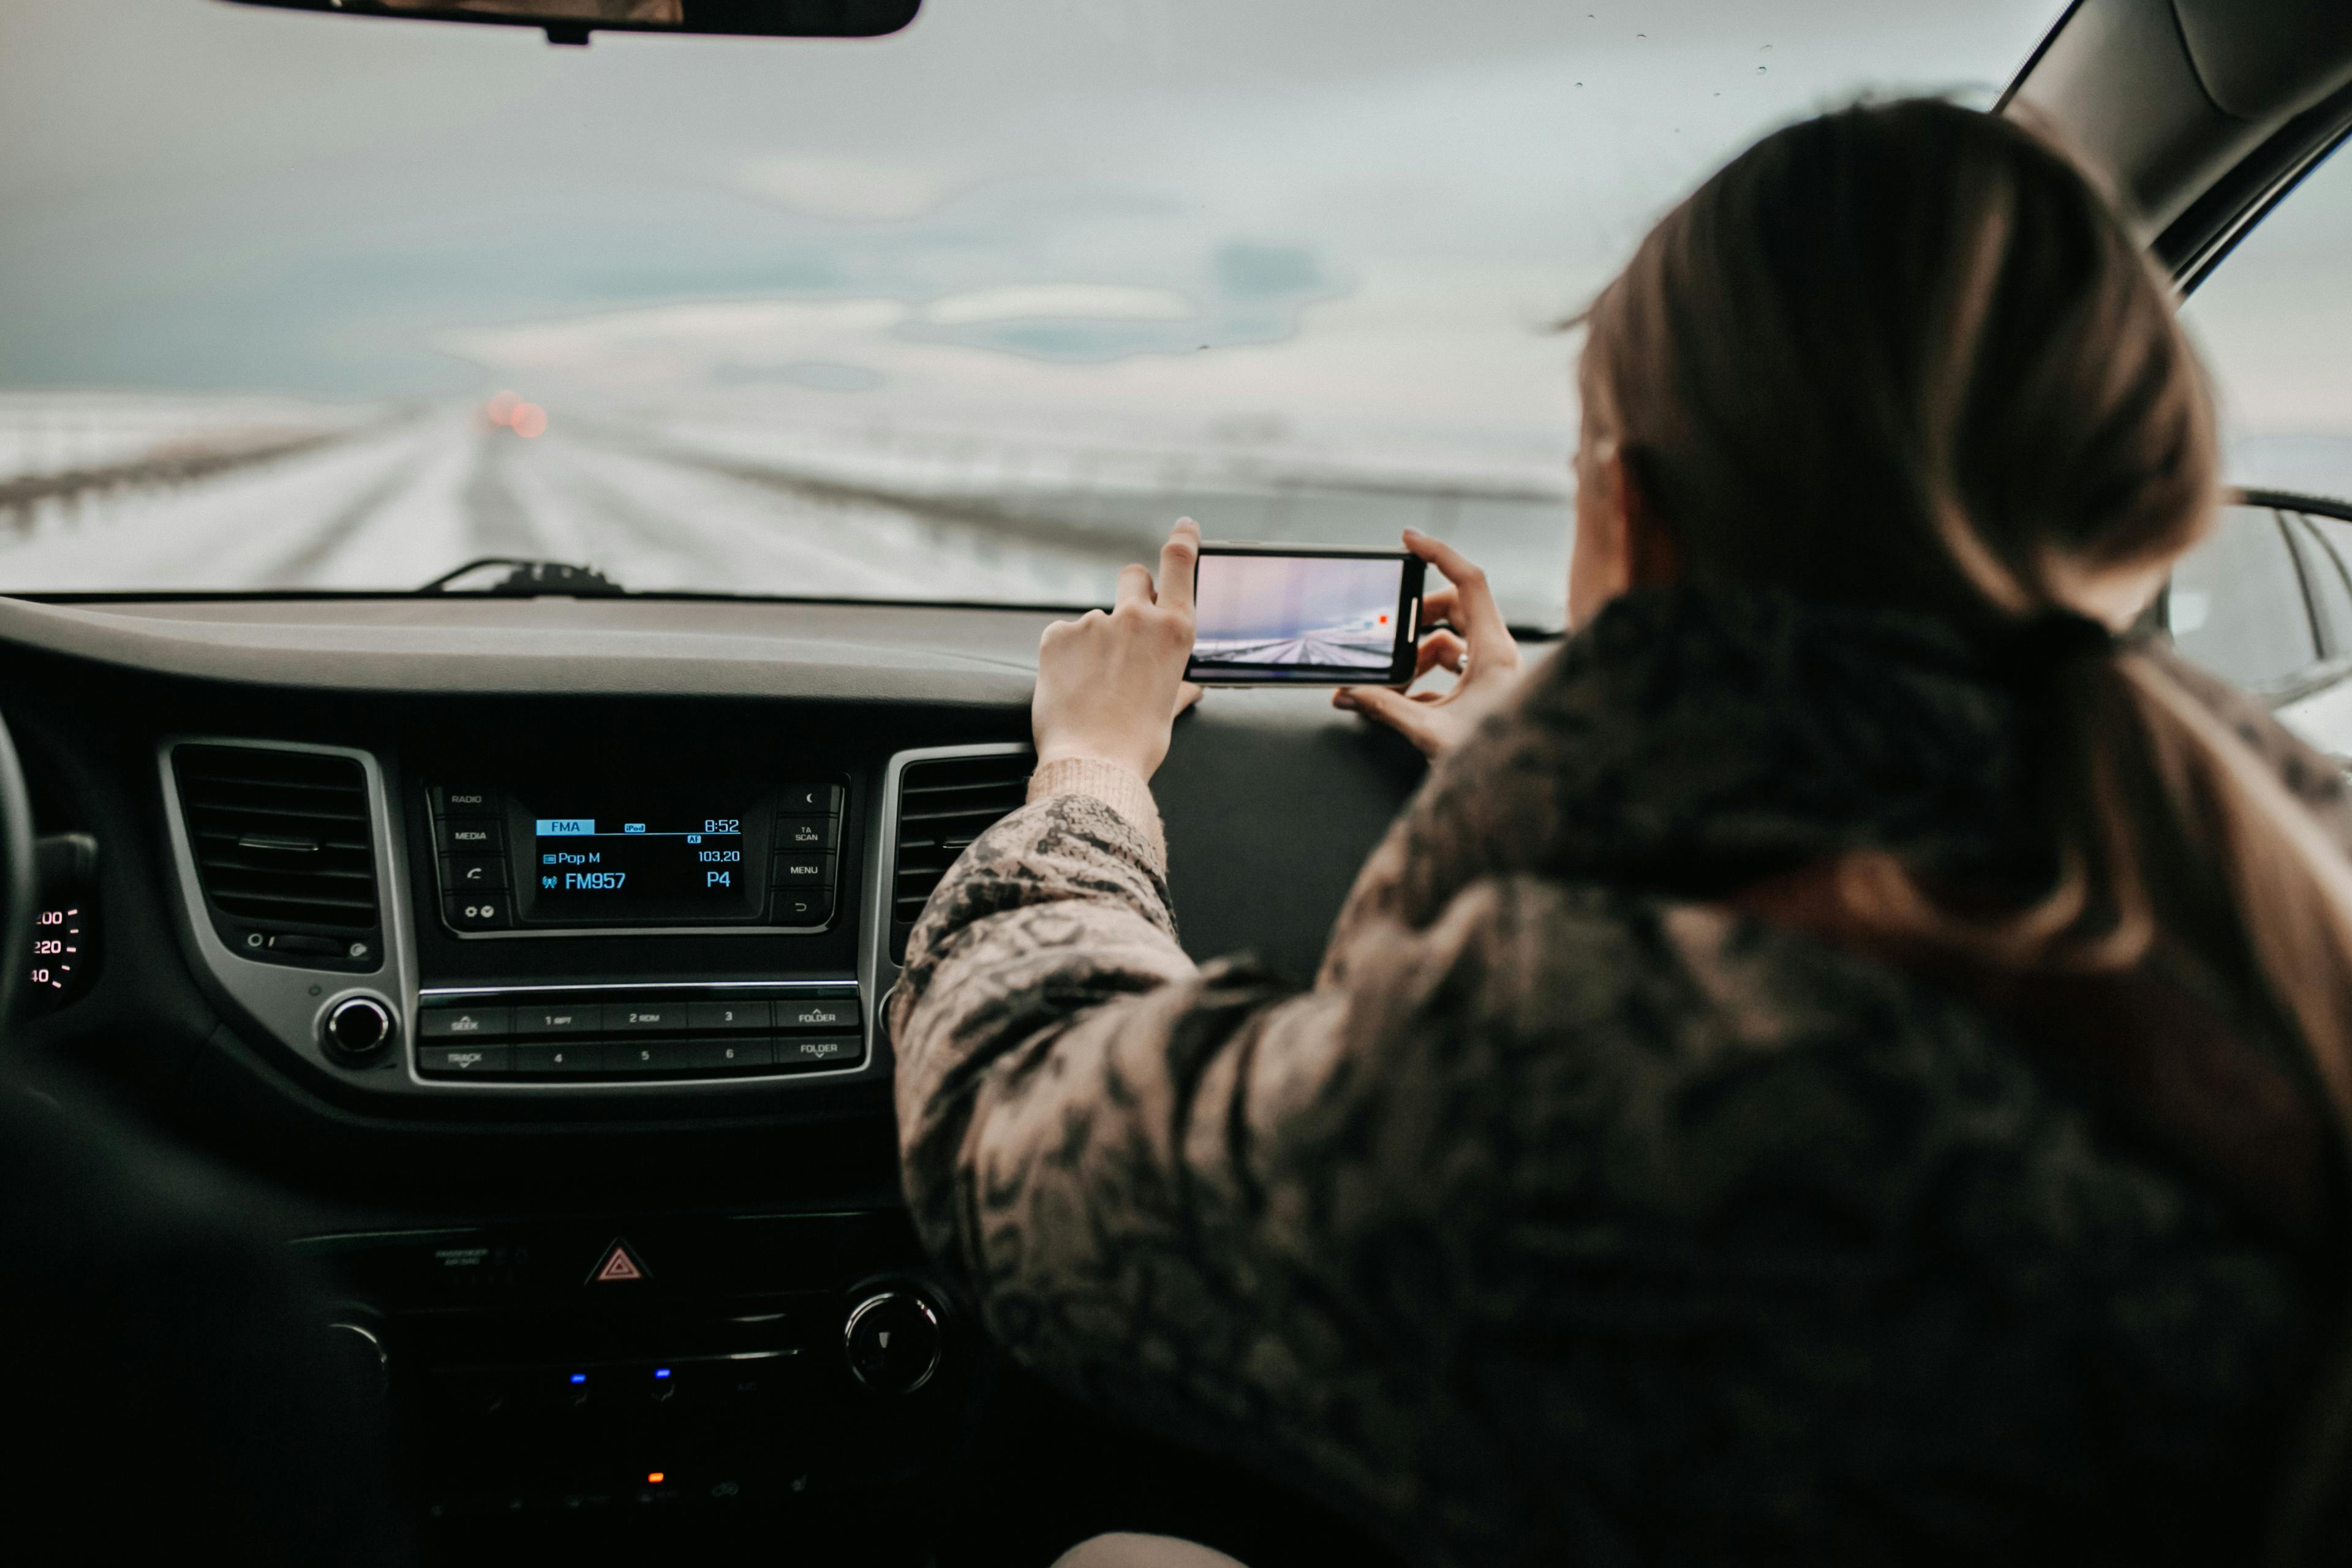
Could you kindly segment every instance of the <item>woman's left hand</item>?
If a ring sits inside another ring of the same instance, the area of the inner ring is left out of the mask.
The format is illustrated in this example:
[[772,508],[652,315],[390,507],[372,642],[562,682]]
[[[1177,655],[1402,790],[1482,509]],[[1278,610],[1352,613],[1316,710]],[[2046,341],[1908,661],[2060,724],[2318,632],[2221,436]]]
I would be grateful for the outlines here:
[[1114,763],[1148,780],[1168,752],[1173,719],[1200,697],[1202,689],[1182,679],[1194,636],[1193,586],[1199,543],[1198,525],[1187,518],[1178,521],[1161,552],[1157,587],[1148,568],[1134,563],[1121,570],[1112,611],[1093,610],[1075,622],[1054,622],[1042,635],[1032,726],[1040,764],[1079,757]]

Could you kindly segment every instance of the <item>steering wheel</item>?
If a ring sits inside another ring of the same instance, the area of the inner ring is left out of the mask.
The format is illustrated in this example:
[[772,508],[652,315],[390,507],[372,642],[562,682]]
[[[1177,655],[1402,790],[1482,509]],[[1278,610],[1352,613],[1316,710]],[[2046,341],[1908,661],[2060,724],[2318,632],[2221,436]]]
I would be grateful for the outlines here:
[[0,721],[0,1037],[5,1037],[26,974],[26,954],[37,900],[31,808],[23,773],[5,721]]

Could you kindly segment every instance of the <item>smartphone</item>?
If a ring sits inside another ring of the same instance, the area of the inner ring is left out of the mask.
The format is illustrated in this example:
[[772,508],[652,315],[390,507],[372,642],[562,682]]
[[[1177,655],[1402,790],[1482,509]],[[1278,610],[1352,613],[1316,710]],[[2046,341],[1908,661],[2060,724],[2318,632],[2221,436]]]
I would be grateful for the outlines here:
[[1218,542],[1202,544],[1195,578],[1196,637],[1185,678],[1200,683],[1228,685],[1353,684],[1402,686],[1414,677],[1425,563],[1403,552]]

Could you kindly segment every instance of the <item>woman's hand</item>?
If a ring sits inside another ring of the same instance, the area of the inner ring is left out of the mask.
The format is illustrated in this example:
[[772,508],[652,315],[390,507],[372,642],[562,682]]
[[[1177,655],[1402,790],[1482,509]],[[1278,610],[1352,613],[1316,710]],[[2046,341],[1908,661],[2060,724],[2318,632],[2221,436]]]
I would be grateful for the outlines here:
[[1519,652],[1480,569],[1453,547],[1409,529],[1402,535],[1406,549],[1438,569],[1451,584],[1424,594],[1421,624],[1425,629],[1444,621],[1454,629],[1426,629],[1420,641],[1415,679],[1441,667],[1458,675],[1450,690],[1405,693],[1381,687],[1346,687],[1334,693],[1333,706],[1352,710],[1400,731],[1433,760],[1455,747],[1508,697],[1522,673]]
[[1194,636],[1193,590],[1200,531],[1191,519],[1178,521],[1160,554],[1157,592],[1150,570],[1135,563],[1121,570],[1112,611],[1092,610],[1076,622],[1054,622],[1042,636],[1032,723],[1040,765],[1076,757],[1118,764],[1148,780],[1168,752],[1173,719],[1201,696],[1201,688],[1182,679]]

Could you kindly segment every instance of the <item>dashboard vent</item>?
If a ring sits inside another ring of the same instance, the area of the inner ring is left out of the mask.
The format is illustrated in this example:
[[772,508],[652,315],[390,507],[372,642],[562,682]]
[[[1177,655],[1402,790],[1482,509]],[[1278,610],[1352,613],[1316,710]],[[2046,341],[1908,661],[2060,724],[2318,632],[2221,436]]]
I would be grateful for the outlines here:
[[363,768],[352,757],[253,747],[191,745],[175,748],[173,762],[195,870],[226,941],[245,955],[312,963],[325,958],[373,963],[379,919],[369,792]]
[[1024,803],[1034,758],[1024,751],[1020,753],[930,759],[907,763],[899,780],[889,951],[893,963],[903,963],[908,938],[924,906],[948,869],[977,836]]

